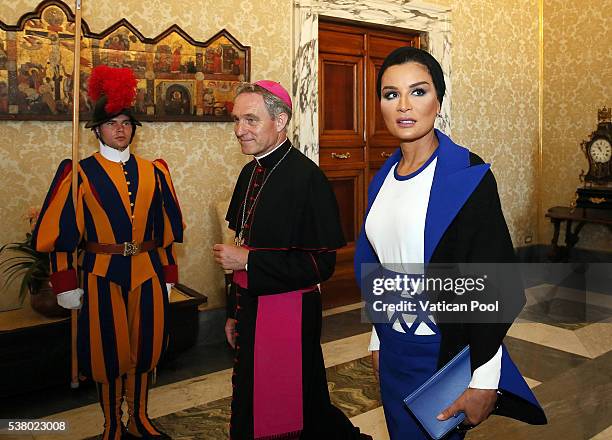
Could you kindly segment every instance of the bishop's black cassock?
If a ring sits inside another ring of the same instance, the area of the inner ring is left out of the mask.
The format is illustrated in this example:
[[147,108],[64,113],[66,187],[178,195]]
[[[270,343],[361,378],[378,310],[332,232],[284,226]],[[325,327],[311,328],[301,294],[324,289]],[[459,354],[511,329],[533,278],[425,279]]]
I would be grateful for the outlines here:
[[269,155],[259,160],[253,160],[244,167],[238,179],[226,217],[230,226],[249,248],[248,271],[235,271],[233,284],[228,302],[228,316],[236,319],[236,352],[233,380],[232,412],[230,434],[231,439],[359,439],[359,430],[353,426],[346,416],[330,402],[320,341],[321,327],[321,299],[317,284],[328,279],[333,273],[336,259],[335,250],[345,245],[340,223],[336,199],[329,183],[317,165],[292,146],[288,140]]

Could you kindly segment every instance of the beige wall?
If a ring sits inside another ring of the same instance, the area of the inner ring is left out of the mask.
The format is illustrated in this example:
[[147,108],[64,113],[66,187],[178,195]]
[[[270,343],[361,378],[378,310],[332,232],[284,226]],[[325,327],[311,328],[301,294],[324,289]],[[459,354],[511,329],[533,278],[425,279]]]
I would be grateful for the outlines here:
[[[452,37],[453,139],[471,149],[493,164],[506,217],[516,246],[524,245],[526,237],[537,235],[538,75],[538,2],[531,0],[439,0],[431,2],[450,6],[452,10]],[[557,0],[545,0],[545,75],[543,207],[568,203],[577,185],[577,176],[586,162],[577,145],[595,128],[596,108],[609,103],[611,70],[610,63],[610,18],[603,12],[612,8],[612,0],[587,0],[571,4]],[[221,236],[214,209],[216,202],[229,196],[238,170],[245,160],[239,152],[229,123],[156,123],[146,125],[137,135],[136,152],[148,158],[163,156],[170,165],[188,226],[180,273],[182,282],[209,295],[213,307],[222,304],[222,274],[212,261],[210,248]],[[153,37],[175,22],[197,40],[206,40],[224,26],[243,44],[252,46],[252,78],[273,77],[289,87],[291,75],[291,0],[251,0],[247,2],[237,1],[190,0],[183,3],[167,0],[153,2],[96,0],[84,2],[83,16],[95,33],[126,16],[146,37]],[[27,207],[40,205],[57,163],[69,154],[70,124],[54,122],[0,122],[0,170],[4,184],[0,188],[0,213],[5,225],[0,231],[0,244],[20,238],[28,226],[21,218]],[[39,1],[19,0],[2,7],[0,20],[12,24],[24,13],[33,9]],[[588,247],[611,249],[603,230],[585,228],[582,244]],[[93,137],[83,130],[82,140],[87,152],[93,151]],[[543,220],[539,242],[549,242],[550,230]]]
[[[544,39],[543,174],[538,186],[538,85],[539,81],[538,66],[538,1],[528,0],[505,1],[501,0],[441,0],[432,2],[449,6],[452,10],[452,85],[453,89],[452,128],[453,139],[481,155],[492,167],[497,179],[502,204],[515,246],[523,246],[530,235],[537,243],[550,243],[552,228],[543,215],[552,206],[569,205],[579,184],[578,174],[589,165],[579,145],[597,126],[597,108],[612,105],[612,54],[609,43],[612,39],[612,0],[590,0],[570,3],[559,0],[544,0]],[[581,233],[579,247],[612,251],[612,240],[606,228],[587,225]],[[538,197],[541,197],[542,211],[538,229]]]
[[[597,128],[597,110],[603,106],[612,107],[612,53],[611,49],[612,33],[612,0],[586,0],[579,2],[567,2],[560,0],[545,0],[544,48],[545,52],[544,88],[543,175],[542,201],[544,209],[558,205],[568,205],[573,199],[576,189],[580,184],[579,177],[581,170],[588,170],[588,162],[579,145]],[[609,230],[602,226],[586,225],[581,234],[578,246],[587,248],[612,250],[612,240]],[[544,223],[542,229],[544,243],[552,234],[552,228],[549,223]]]
[[538,2],[531,0],[517,0],[510,2],[502,0],[453,0],[450,4],[452,11],[452,73],[453,100],[452,109],[452,136],[455,141],[471,149],[492,165],[492,169],[496,177],[504,211],[515,246],[524,246],[526,237],[530,236],[535,240],[536,228],[536,197],[538,125]]

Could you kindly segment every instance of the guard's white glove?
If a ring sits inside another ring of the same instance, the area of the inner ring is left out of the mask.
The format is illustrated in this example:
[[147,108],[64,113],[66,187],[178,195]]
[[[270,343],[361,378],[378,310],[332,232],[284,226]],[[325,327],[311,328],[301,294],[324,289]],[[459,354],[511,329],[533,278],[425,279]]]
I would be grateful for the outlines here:
[[174,285],[173,283],[166,283],[167,293],[168,299],[170,302],[171,290]]
[[61,294],[56,295],[57,301],[60,306],[67,309],[81,309],[81,298],[84,294],[84,290],[80,288],[72,290],[60,293]]

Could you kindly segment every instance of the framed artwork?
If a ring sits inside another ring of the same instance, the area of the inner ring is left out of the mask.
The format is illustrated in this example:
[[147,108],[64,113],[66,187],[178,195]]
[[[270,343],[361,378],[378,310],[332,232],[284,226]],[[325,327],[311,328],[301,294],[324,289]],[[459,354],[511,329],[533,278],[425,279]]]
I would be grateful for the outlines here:
[[[242,45],[225,28],[205,42],[196,41],[175,24],[154,38],[146,38],[125,18],[98,34],[90,32],[87,22],[82,19],[82,36],[80,64],[80,86],[79,101],[82,120],[88,120],[93,106],[87,96],[87,84],[91,70],[97,65],[104,64],[114,67],[130,67],[138,79],[138,90],[133,112],[141,121],[231,121],[232,102],[238,83],[250,80],[250,47]],[[0,21],[0,120],[72,120],[74,45],[75,22],[71,9],[60,0],[45,0],[33,11],[22,16],[16,25],[8,25]]]

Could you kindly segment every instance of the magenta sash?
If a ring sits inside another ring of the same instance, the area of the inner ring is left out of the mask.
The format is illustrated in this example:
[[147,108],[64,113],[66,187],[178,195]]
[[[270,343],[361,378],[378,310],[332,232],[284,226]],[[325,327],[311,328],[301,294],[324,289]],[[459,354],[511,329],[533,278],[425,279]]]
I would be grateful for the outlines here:
[[[306,289],[278,294],[258,296],[258,307],[256,321],[254,355],[254,397],[253,406],[254,434],[255,440],[298,438],[303,428],[302,361],[302,343],[301,339],[302,319],[302,295],[313,289]],[[234,271],[233,280],[241,288],[248,288],[248,277],[246,271]]]

